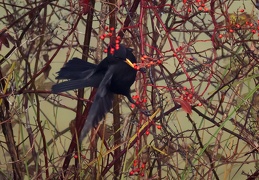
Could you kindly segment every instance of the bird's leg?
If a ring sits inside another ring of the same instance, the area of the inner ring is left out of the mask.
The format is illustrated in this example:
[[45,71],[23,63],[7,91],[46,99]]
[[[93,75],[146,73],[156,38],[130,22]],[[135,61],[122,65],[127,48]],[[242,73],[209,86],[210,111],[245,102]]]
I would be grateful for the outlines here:
[[130,94],[127,96],[126,96],[130,102],[136,106],[144,115],[148,116],[152,115],[151,114],[148,110],[141,108],[139,104],[134,101],[130,95]]

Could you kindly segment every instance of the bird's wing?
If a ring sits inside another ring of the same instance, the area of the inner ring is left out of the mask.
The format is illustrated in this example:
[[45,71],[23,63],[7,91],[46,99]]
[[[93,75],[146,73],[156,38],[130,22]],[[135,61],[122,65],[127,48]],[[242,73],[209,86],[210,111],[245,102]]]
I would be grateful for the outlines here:
[[103,79],[100,84],[95,97],[92,105],[88,114],[88,116],[85,123],[83,128],[81,132],[80,138],[80,142],[82,142],[82,141],[91,129],[92,128],[96,126],[105,116],[108,111],[112,108],[113,97],[113,93],[109,91],[109,87],[111,83],[111,81],[113,74],[112,69],[109,69],[106,73]]
[[58,76],[55,78],[58,79],[78,79],[86,77],[90,73],[97,67],[97,65],[84,61],[78,58],[73,58],[73,59],[67,62],[64,67],[63,66],[59,72],[58,71]]

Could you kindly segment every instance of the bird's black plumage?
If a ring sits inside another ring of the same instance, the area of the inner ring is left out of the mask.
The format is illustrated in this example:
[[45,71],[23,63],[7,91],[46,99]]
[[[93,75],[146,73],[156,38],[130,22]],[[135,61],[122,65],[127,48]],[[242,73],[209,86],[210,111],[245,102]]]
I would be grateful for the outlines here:
[[104,117],[107,112],[112,108],[113,94],[121,94],[127,97],[131,103],[135,103],[130,94],[130,88],[135,80],[136,76],[136,70],[125,62],[126,59],[130,60],[132,63],[136,63],[136,59],[132,52],[132,49],[128,48],[127,49],[124,45],[120,45],[119,49],[115,50],[113,54],[109,53],[106,58],[97,65],[87,62],[77,58],[74,58],[66,63],[64,67],[59,71],[56,79],[70,79],[67,81],[57,84],[52,87],[52,92],[57,93],[74,89],[82,88],[87,87],[94,87],[98,88],[93,103],[91,107],[86,121],[81,133],[79,140],[82,141],[92,127],[96,126]]

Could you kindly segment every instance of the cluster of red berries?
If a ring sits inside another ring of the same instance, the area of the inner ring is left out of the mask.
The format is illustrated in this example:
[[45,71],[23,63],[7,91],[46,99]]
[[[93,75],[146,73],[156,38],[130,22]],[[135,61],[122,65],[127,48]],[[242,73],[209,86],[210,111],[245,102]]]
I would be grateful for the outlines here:
[[[161,130],[162,126],[158,124],[153,124],[157,126],[155,127],[159,130]],[[148,128],[145,133],[147,137],[150,133],[149,129]]]
[[185,86],[183,89],[183,94],[182,92],[181,99],[182,99],[191,103],[192,103],[193,95],[191,92],[190,94],[188,90]]
[[101,40],[103,40],[107,37],[111,37],[112,36],[112,32],[116,29],[114,27],[108,28],[110,27],[106,26],[105,29],[107,33],[102,34],[100,37]]
[[[107,33],[102,34],[100,37],[101,40],[104,40],[106,38],[110,38],[112,35],[115,29],[114,27],[108,28],[110,27],[106,26],[105,29]],[[110,48],[110,52],[108,53],[113,54],[114,54],[114,51],[119,49],[119,45],[121,41],[121,37],[119,36],[117,36],[115,42],[115,48],[113,47]],[[104,52],[107,53],[108,51],[108,49],[104,49]]]
[[[81,155],[82,160],[83,159],[86,159],[86,156],[85,155]],[[74,157],[76,159],[78,159],[78,154],[75,154]]]
[[153,58],[146,56],[148,55],[144,55],[140,58],[143,63],[146,63],[146,67],[154,66],[155,65],[159,65],[163,63],[163,61],[159,59],[158,60],[154,60]]
[[[241,12],[240,14],[236,14],[236,13],[229,14],[229,21],[230,27],[228,31],[229,33],[233,33],[237,30],[240,30],[241,28],[246,29],[250,29],[250,32],[254,34],[256,34],[258,31],[258,37],[259,35],[259,20],[257,20],[257,23],[252,22],[254,18],[253,17],[253,16],[246,13],[244,9],[240,9],[239,12]],[[225,35],[219,34],[218,38],[223,38]],[[229,37],[227,36],[225,36],[225,37]]]
[[141,59],[141,63],[138,64],[134,63],[133,62],[134,68],[134,69],[138,70],[136,71],[140,70],[141,67],[145,67],[149,68],[151,66],[160,65],[164,62],[163,61],[159,59],[160,60],[155,60],[150,57],[146,56],[148,55],[144,55],[139,59]]
[[[132,98],[136,103],[137,104],[145,103],[148,101],[146,100],[148,99],[144,98],[141,100],[139,96],[140,95],[133,95]],[[136,106],[133,104],[130,106],[133,108]]]
[[[258,30],[259,32],[259,26],[257,26],[257,28],[253,28],[254,27],[255,27],[254,24],[247,21],[245,24],[246,26],[252,28],[252,29],[251,30],[251,31],[254,35]],[[241,25],[237,23],[236,25],[235,23],[235,29],[240,29],[241,27]],[[230,28],[232,29],[229,29],[229,32],[232,33],[234,32],[234,29]],[[258,22],[259,24],[259,19]]]
[[[183,91],[179,98],[188,103],[192,104],[193,102],[193,94],[189,92],[191,91],[188,89],[186,88],[188,87],[183,87]],[[202,106],[202,103],[198,103],[197,106]]]
[[130,176],[135,175],[139,175],[143,177],[144,176],[144,172],[146,165],[147,164],[143,162],[143,164],[142,162],[140,168],[138,167],[140,163],[139,160],[135,159],[137,160],[134,160],[133,165],[134,169],[129,172],[129,174]]
[[[183,3],[186,4],[188,3],[187,2],[195,4],[196,7],[198,7],[198,10],[201,11],[208,12],[209,10],[206,6],[206,4],[207,0],[196,0],[194,1],[196,2],[192,1],[183,0]],[[191,12],[192,11],[191,8],[189,8],[188,7],[188,12]],[[189,5],[191,4],[188,4],[190,7],[191,7],[193,7]]]

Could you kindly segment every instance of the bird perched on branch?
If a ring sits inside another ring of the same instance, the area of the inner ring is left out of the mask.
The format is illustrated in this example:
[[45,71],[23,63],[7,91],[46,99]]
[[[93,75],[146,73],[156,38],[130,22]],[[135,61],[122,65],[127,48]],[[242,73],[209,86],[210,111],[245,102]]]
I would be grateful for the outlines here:
[[65,91],[87,87],[93,87],[98,88],[92,105],[88,114],[88,116],[80,135],[79,142],[82,142],[83,139],[91,129],[91,128],[96,126],[105,116],[106,113],[112,108],[113,96],[115,94],[120,94],[126,96],[131,103],[136,104],[134,100],[131,98],[130,91],[131,86],[135,80],[136,76],[136,71],[132,63],[136,63],[136,59],[132,52],[133,51],[131,48],[127,48],[123,45],[120,45],[118,49],[111,53],[111,48],[108,48],[108,56],[97,65],[84,61],[78,58],[74,58],[66,63],[64,67],[59,71],[56,79],[69,79],[69,81],[62,82],[53,86],[51,91],[54,93],[64,92]]

